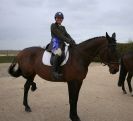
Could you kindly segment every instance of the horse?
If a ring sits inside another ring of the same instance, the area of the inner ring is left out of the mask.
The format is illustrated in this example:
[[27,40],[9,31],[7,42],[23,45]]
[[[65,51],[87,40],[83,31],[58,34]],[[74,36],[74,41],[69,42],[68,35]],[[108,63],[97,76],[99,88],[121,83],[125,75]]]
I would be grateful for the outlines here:
[[[36,90],[36,83],[32,81],[34,81],[35,75],[39,75],[42,78],[48,81],[57,82],[66,82],[68,86],[69,101],[70,107],[70,111],[69,116],[72,121],[81,121],[79,115],[78,117],[77,108],[78,97],[79,95],[80,89],[85,78],[87,74],[89,64],[93,61],[94,57],[98,56],[99,54],[99,57],[102,63],[103,63],[109,67],[109,72],[112,74],[116,74],[119,70],[118,56],[116,48],[117,43],[116,42],[116,35],[117,34],[113,33],[111,38],[109,35],[106,31],[106,36],[101,36],[92,38],[75,45],[76,46],[69,46],[69,56],[68,60],[65,65],[62,66],[62,72],[63,76],[58,80],[53,79],[52,76],[52,67],[50,66],[44,65],[42,62],[42,58],[43,54],[46,50],[45,48],[37,47],[32,47],[26,48],[19,53],[18,54],[10,66],[8,71],[13,77],[17,77],[22,76],[28,81],[25,82],[24,89],[23,105],[25,106],[25,111],[30,112],[31,112],[31,108],[28,104],[27,96],[28,98],[28,92],[31,85],[31,90],[34,91]],[[15,68],[16,64],[19,66],[16,70]]]
[[[133,75],[133,51],[131,51],[126,53],[121,57],[121,65],[119,77],[118,84],[118,86],[122,86],[123,93],[126,94],[127,94],[126,89],[125,91],[125,86],[124,83],[126,78],[128,84],[129,90],[129,91],[132,95],[133,96],[132,88],[131,84],[131,80]],[[126,77],[127,75],[127,79]]]

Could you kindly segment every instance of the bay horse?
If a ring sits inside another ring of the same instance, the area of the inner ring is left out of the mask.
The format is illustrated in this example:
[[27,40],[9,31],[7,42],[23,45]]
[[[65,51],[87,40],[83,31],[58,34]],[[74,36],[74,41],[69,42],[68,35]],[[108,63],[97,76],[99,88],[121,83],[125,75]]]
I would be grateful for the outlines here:
[[[93,60],[95,56],[99,55],[101,62],[107,65],[108,65],[110,73],[115,74],[119,69],[118,59],[116,47],[117,43],[116,42],[116,37],[115,33],[113,33],[111,38],[107,33],[106,31],[106,36],[96,37],[82,42],[72,47],[69,47],[69,58],[66,64],[62,66],[62,72],[63,74],[62,79],[58,80],[54,80],[52,77],[52,67],[50,66],[44,65],[42,62],[42,57],[45,50],[44,48],[38,47],[30,47],[23,50],[17,55],[15,60],[14,60],[10,66],[8,71],[12,76],[17,77],[22,76],[27,80],[24,86],[24,93],[23,104],[25,107],[25,111],[30,112],[31,112],[31,108],[28,104],[27,96],[28,98],[28,92],[31,85],[31,90],[34,91],[36,90],[36,83],[32,81],[34,80],[36,74],[40,76],[42,78],[49,81],[60,82],[65,82],[68,84],[69,100],[70,108],[70,112],[69,116],[72,121],[81,121],[77,113],[77,104],[79,93],[82,83],[86,76],[88,71],[88,67],[89,65]],[[16,70],[15,68],[16,64],[18,64],[18,68]]]
[[[129,91],[132,95],[133,96],[132,88],[131,84],[131,80],[133,75],[133,51],[132,51],[125,53],[121,58],[121,63],[120,74],[119,75],[118,86],[122,86],[123,93],[126,94],[127,93],[125,89],[125,85],[124,84],[126,78],[128,84],[129,90]],[[126,77],[127,75],[127,79]]]

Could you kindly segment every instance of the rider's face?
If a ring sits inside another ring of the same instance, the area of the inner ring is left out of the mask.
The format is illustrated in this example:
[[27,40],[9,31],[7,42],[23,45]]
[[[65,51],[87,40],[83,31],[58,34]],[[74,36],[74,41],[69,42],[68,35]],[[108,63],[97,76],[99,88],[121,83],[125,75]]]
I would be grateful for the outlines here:
[[61,24],[63,20],[61,17],[56,17],[55,21],[56,21],[57,24]]

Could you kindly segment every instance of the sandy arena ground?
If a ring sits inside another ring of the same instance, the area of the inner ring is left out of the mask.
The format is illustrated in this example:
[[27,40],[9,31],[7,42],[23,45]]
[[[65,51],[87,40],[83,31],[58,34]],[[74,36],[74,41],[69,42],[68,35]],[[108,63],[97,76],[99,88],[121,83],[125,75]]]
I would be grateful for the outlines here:
[[[24,111],[24,106],[22,105],[23,95],[23,88],[25,81],[23,77],[17,78],[13,78],[7,74],[7,69],[9,66],[9,64],[0,64],[0,121],[70,121],[69,116],[69,111],[68,92],[66,83],[59,83],[49,82],[44,80],[37,76],[36,75],[35,81],[37,85],[38,89],[34,92],[29,91],[29,105],[31,106],[32,112],[28,113]],[[123,94],[120,88],[117,87],[118,73],[115,75],[111,75],[108,70],[108,67],[98,64],[94,63],[90,65],[86,79],[85,79],[81,89],[78,104],[78,113],[82,121],[133,121],[133,97],[129,93],[126,95]],[[126,86],[127,89],[127,83]]]

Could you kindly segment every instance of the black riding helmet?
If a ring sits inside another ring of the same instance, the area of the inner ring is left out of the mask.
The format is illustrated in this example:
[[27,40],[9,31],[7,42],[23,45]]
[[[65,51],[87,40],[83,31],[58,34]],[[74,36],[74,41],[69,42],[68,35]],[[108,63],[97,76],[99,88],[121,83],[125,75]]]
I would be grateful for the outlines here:
[[64,16],[62,12],[57,12],[55,15],[55,20],[57,16],[58,17],[62,17],[60,18],[64,19]]

